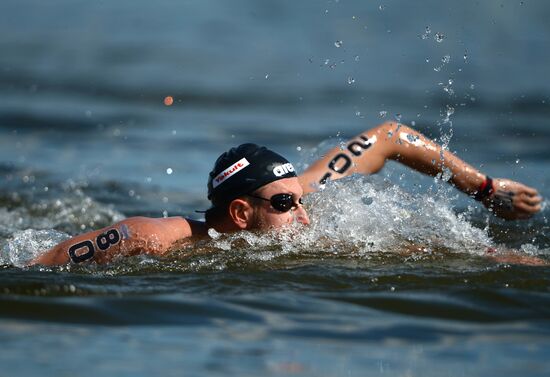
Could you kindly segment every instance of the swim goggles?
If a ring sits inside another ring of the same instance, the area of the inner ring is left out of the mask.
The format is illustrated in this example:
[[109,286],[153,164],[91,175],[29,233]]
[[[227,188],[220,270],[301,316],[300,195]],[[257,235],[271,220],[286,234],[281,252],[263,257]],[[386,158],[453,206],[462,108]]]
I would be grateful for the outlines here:
[[302,198],[298,199],[298,203],[294,202],[292,194],[282,193],[280,194],[275,194],[269,199],[258,196],[251,194],[245,194],[248,196],[270,202],[271,206],[276,210],[282,212],[287,212],[292,209],[296,208],[303,204]]

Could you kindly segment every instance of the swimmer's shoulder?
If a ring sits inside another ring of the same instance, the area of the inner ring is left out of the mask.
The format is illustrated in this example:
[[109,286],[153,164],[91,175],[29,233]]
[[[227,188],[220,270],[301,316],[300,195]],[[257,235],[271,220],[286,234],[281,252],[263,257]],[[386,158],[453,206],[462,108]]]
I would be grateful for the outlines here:
[[130,217],[108,227],[82,234],[64,241],[43,253],[29,263],[29,265],[39,264],[44,265],[59,265],[71,262],[78,263],[94,260],[99,263],[105,263],[119,256],[128,256],[140,254],[152,254],[161,255],[167,253],[176,242],[207,233],[204,223],[180,217],[157,218],[141,217]]
[[196,236],[200,236],[207,233],[207,228],[204,222],[189,219],[179,216],[175,216],[173,217],[159,218],[137,217],[128,218],[124,221],[137,233],[148,234],[161,234],[168,240],[176,240]]

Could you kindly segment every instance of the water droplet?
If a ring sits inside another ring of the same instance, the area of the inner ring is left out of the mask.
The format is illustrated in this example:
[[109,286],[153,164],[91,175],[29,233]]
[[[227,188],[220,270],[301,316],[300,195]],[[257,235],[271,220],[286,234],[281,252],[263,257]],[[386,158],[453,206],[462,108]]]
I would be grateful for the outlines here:
[[213,228],[211,228],[207,230],[208,234],[212,239],[216,239],[220,237],[222,235]]
[[395,287],[392,286],[390,289],[393,293],[395,291]]
[[431,61],[429,60],[431,59],[427,58],[425,59],[426,63],[429,63]]
[[354,58],[355,61],[359,61],[360,59],[359,55],[356,55]]
[[356,116],[360,117],[361,116],[361,112],[360,111],[356,111],[355,114]]
[[412,120],[414,121],[411,121],[411,126],[413,126],[413,128],[416,124],[416,121]]
[[167,218],[168,216],[168,212],[165,210],[162,212],[163,218]]
[[518,164],[519,164],[520,160],[521,159],[516,159],[515,163]]
[[395,119],[399,122],[401,121],[402,115],[400,113],[396,113],[398,114],[395,114]]
[[343,41],[339,40],[338,40],[334,42],[334,46],[337,48],[338,48],[342,47],[343,43]]
[[425,38],[426,40],[431,32],[431,30],[429,26],[426,26],[425,31],[425,33],[421,35],[421,38],[425,40]]
[[439,43],[443,42],[443,41],[445,37],[442,33],[437,32],[434,36],[434,39]]
[[469,56],[465,53],[463,56],[464,61],[467,61],[468,57]]
[[348,77],[347,79],[347,83],[350,85],[355,83],[355,79],[352,77]]
[[445,55],[441,60],[444,64],[448,64],[449,63],[451,59],[450,55]]
[[380,111],[379,114],[379,116],[383,118],[387,116],[387,111]]
[[470,84],[470,89],[473,90],[475,89],[475,85],[474,84]]
[[269,77],[269,74],[266,74],[265,77],[266,81]]
[[302,147],[301,146],[297,146],[296,149],[297,151],[301,151],[302,149]]
[[385,9],[385,6],[381,4],[380,6],[379,4],[379,10],[382,11]]
[[170,175],[173,173],[173,169],[171,168],[167,168],[166,171],[167,174]]
[[364,197],[363,196],[362,201],[365,205],[369,205],[373,203],[373,198],[371,197]]

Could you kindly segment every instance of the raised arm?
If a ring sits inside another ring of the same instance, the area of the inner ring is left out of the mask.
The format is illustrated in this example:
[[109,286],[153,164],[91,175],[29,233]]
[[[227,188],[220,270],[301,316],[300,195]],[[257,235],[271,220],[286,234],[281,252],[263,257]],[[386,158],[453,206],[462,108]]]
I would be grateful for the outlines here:
[[314,191],[322,184],[329,180],[339,179],[354,173],[371,174],[380,170],[388,159],[396,160],[420,172],[434,176],[445,171],[451,172],[449,182],[463,192],[481,201],[487,208],[491,208],[496,215],[506,219],[521,219],[529,217],[541,210],[541,199],[536,190],[517,182],[501,178],[491,179],[458,157],[409,127],[396,123],[388,122],[363,133],[350,140],[343,147],[336,147],[309,167],[299,178],[305,193]]
[[109,227],[83,234],[62,242],[33,260],[30,264],[50,265],[60,265],[70,263],[79,263],[93,260],[99,263],[104,263],[118,256],[127,256],[141,254],[162,254],[168,251],[171,245],[176,241],[191,235],[191,229],[189,223],[181,217],[161,218],[132,217],[124,220]]

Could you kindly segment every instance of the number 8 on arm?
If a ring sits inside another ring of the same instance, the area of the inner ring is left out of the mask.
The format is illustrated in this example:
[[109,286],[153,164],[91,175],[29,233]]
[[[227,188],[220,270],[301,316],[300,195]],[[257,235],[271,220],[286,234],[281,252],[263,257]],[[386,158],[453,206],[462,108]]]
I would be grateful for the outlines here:
[[33,260],[30,264],[53,265],[65,264],[69,262],[80,263],[92,260],[99,263],[108,262],[117,256],[141,254],[162,254],[168,251],[175,241],[188,236],[191,232],[188,222],[180,217],[165,218],[157,219],[141,217],[133,217],[122,221],[109,227],[77,236],[61,243]]

